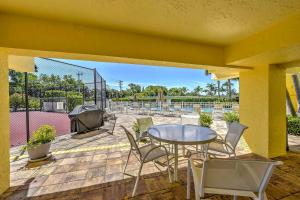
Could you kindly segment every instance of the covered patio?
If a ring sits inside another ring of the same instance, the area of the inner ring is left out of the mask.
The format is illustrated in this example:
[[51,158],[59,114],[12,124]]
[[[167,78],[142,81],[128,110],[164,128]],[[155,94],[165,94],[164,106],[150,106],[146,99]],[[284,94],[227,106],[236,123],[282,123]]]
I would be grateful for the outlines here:
[[[134,183],[134,179],[122,173],[129,149],[129,144],[124,132],[118,126],[123,125],[131,130],[133,124],[137,118],[144,117],[140,115],[124,114],[117,114],[117,123],[113,135],[109,133],[104,129],[88,133],[88,135],[80,138],[70,135],[58,136],[52,147],[52,159],[35,163],[29,163],[27,154],[20,155],[20,147],[15,147],[11,149],[10,166],[10,182],[11,188],[2,195],[3,198],[12,199],[20,199],[24,197],[31,199],[78,199],[82,198],[91,199],[119,199],[130,198]],[[186,174],[187,158],[180,157],[180,163],[179,182],[175,183],[169,183],[167,173],[158,171],[151,163],[146,165],[142,172],[142,180],[137,195],[137,199],[184,199],[186,192]],[[291,199],[299,197],[300,187],[298,183],[300,179],[294,170],[298,166],[300,142],[296,136],[290,136],[289,139],[291,151],[288,155],[276,158],[276,160],[283,160],[286,164],[275,171],[275,174],[268,189],[270,199]],[[244,159],[264,159],[264,158],[251,153],[244,139],[239,142],[237,149],[238,157]],[[180,117],[167,117],[158,115],[153,116],[154,124],[164,124],[168,123],[173,124],[180,123]],[[212,128],[224,136],[227,129],[224,121],[219,119],[215,119]],[[135,157],[132,157],[129,162],[127,173],[136,175],[139,166]],[[211,195],[210,198],[215,199],[225,198],[224,197]],[[285,190],[279,189],[285,184]]]
[[[26,72],[34,71],[33,57],[40,57],[115,62],[161,66],[203,69],[215,74],[217,79],[240,78],[239,114],[241,123],[249,127],[241,140],[243,148],[237,150],[242,158],[276,159],[285,163],[276,169],[267,190],[269,199],[299,199],[299,153],[286,151],[286,72],[295,69],[294,73],[298,71],[300,63],[300,5],[298,0],[276,1],[183,1],[95,1],[91,0],[72,3],[66,0],[56,1],[47,0],[42,2],[36,0],[20,1],[2,0],[0,4],[0,87],[0,156],[0,193],[2,198],[21,199],[31,198],[40,199],[124,199],[132,189],[133,179],[124,177],[121,170],[128,147],[124,142],[124,138],[117,127],[115,135],[99,134],[83,139],[59,137],[53,147],[58,149],[53,158],[45,163],[33,165],[27,163],[26,155],[10,157],[9,118],[9,87],[8,72],[10,68]],[[145,178],[138,190],[138,199],[185,199],[185,183],[180,181],[174,184],[168,184],[166,176],[161,176],[151,167],[147,168]],[[120,116],[118,123],[132,128],[132,118]],[[186,180],[185,168],[180,170],[180,180]],[[218,133],[224,133],[224,129],[215,124]],[[212,196],[211,199],[227,199],[222,196]],[[171,118],[170,123],[177,122]],[[159,119],[154,119],[157,124]],[[131,170],[136,170],[134,165]]]
[[[123,125],[131,130],[133,122],[142,116],[138,115],[117,114],[118,119],[113,136],[104,129],[88,133],[88,135],[80,138],[70,135],[59,136],[51,147],[53,158],[49,160],[35,163],[29,163],[27,154],[20,154],[20,147],[15,147],[11,149],[10,165],[11,171],[10,175],[11,183],[11,188],[2,196],[11,199],[16,199],[23,196],[34,199],[61,199],[61,195],[68,199],[77,199],[86,195],[99,200],[101,196],[105,199],[115,192],[120,195],[111,199],[122,199],[130,196],[134,183],[132,178],[122,173],[129,149],[129,144],[124,132],[118,126]],[[161,173],[151,163],[145,166],[142,172],[143,178],[143,182],[138,192],[140,199],[153,197],[160,199],[169,198],[171,199],[180,193],[177,199],[182,199],[186,192],[186,173],[187,159],[182,157],[180,161],[179,183],[170,184],[166,173],[161,177]],[[280,193],[281,197],[286,197],[291,196],[300,191],[300,186],[294,183],[289,183],[294,179],[300,180],[300,178],[294,175],[290,171],[292,167],[296,167],[299,157],[300,140],[291,136],[289,137],[291,151],[287,156],[276,158],[278,160],[284,160],[288,163],[276,171],[280,177],[282,172],[286,178],[280,184],[292,184],[294,187],[289,187],[287,191],[279,191],[280,187],[275,184],[278,178],[274,178],[274,187],[270,188],[270,195],[274,190]],[[249,159],[265,159],[251,153],[244,139],[239,142],[237,149],[237,153],[240,158]],[[154,124],[180,123],[180,117],[175,117],[153,116]],[[227,129],[224,121],[216,119],[211,127],[224,137]],[[139,167],[136,159],[132,157],[129,164],[127,173],[136,175]],[[280,199],[275,196],[274,199]]]

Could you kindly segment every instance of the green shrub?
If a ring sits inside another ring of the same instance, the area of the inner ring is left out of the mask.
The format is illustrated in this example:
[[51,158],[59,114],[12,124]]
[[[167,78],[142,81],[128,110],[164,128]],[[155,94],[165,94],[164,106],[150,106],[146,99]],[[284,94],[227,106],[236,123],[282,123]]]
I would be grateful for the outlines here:
[[77,105],[82,105],[83,103],[83,97],[81,93],[77,92],[69,92],[67,98],[67,108],[69,112],[73,110]]
[[45,144],[54,140],[55,139],[56,131],[54,127],[49,125],[42,125],[41,127],[36,130],[33,134],[33,136],[29,141],[25,147],[24,145],[24,149],[30,149],[42,144]]
[[29,102],[28,102],[30,110],[31,109],[36,110],[40,110],[40,100],[38,98],[30,97],[29,98]]
[[49,90],[45,92],[45,97],[49,98],[50,97],[65,97],[66,96],[66,92],[61,90]]
[[294,135],[298,135],[299,137],[300,133],[300,118],[298,117],[288,116],[288,120],[287,124],[288,134]]
[[[134,122],[133,126],[132,127],[133,131],[135,132],[136,138],[137,140],[139,138],[140,134],[140,130],[139,126],[137,122]],[[146,143],[149,141],[145,138],[142,138],[140,141],[141,142]]]
[[132,128],[136,135],[139,135],[140,131],[139,126],[137,122],[134,122],[133,126],[132,127]]
[[201,126],[206,127],[210,127],[213,122],[213,119],[211,115],[207,113],[200,113],[200,117],[199,122]]
[[224,119],[225,121],[230,123],[235,122],[239,122],[239,114],[236,112],[226,112],[228,113],[224,113]]
[[222,98],[214,97],[205,97],[201,96],[203,97],[174,97],[172,98],[171,96],[171,101],[174,102],[235,102],[237,101],[233,99],[231,100],[227,99],[229,98],[221,97]]
[[25,107],[23,99],[21,94],[17,93],[13,93],[15,94],[10,95],[10,107],[13,108],[14,111],[17,111],[18,108]]

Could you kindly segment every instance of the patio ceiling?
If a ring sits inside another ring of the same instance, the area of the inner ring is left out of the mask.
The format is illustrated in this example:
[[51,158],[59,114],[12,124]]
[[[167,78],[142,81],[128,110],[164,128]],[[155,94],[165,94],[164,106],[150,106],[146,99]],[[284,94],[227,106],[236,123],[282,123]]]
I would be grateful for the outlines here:
[[300,4],[299,0],[269,1],[254,0],[248,1],[217,1],[203,0],[205,1],[191,0],[187,1],[181,0],[154,1],[150,0],[136,1],[125,1],[121,0],[113,1],[107,1],[81,0],[74,2],[67,0],[29,0],[25,1],[19,0],[2,0],[0,4],[0,11],[6,13],[30,16],[34,17],[99,27],[123,31],[169,38],[192,42],[206,43],[221,46],[229,45],[247,37],[279,22],[286,17],[299,13],[300,9]]
[[156,65],[211,69],[215,71],[215,67],[230,68],[235,65],[235,73],[243,67],[289,62],[300,58],[300,40],[298,36],[300,24],[300,4],[299,0],[273,1],[263,1],[259,0],[245,1],[212,1],[208,0],[200,1],[147,1],[106,1],[80,0],[75,3],[67,0],[54,1],[46,0],[42,2],[37,0],[22,1],[18,0],[1,0],[0,5],[0,25],[2,30],[0,34],[0,46],[11,54],[35,56],[55,57],[90,60],[134,63]]
[[8,61],[8,62],[10,69],[13,69],[18,71],[27,72],[33,72],[35,71],[35,67],[34,58],[32,57],[22,56],[10,55]]

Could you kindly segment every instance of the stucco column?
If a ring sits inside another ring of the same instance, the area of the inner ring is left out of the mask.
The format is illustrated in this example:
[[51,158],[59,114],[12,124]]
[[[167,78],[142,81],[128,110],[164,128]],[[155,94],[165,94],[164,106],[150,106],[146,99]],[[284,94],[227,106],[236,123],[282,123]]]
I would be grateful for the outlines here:
[[0,194],[4,192],[5,190],[9,188],[10,180],[10,174],[9,151],[10,146],[9,127],[9,95],[8,68],[8,58],[7,54],[0,52],[0,153],[1,157],[0,162]]
[[256,66],[253,70],[240,73],[240,121],[249,127],[244,136],[252,152],[262,156],[270,158],[286,154],[286,81],[285,70],[275,65],[268,65],[264,66]]

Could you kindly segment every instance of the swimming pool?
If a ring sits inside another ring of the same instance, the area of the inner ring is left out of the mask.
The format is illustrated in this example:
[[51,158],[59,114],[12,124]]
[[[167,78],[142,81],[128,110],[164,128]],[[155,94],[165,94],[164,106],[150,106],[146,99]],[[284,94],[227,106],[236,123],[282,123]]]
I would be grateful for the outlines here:
[[[191,112],[195,112],[195,108],[194,108],[191,106],[184,106],[181,108],[174,108],[174,106],[170,106],[168,110],[172,112],[172,111],[176,111]],[[151,111],[161,112],[167,110],[159,106],[154,106],[156,107],[146,108],[148,107],[144,107],[142,108],[147,109]],[[203,107],[199,110],[201,110],[201,112],[210,113],[214,112],[215,110],[214,108],[210,107]],[[224,108],[220,111],[226,112],[230,112],[233,110],[230,108]]]

